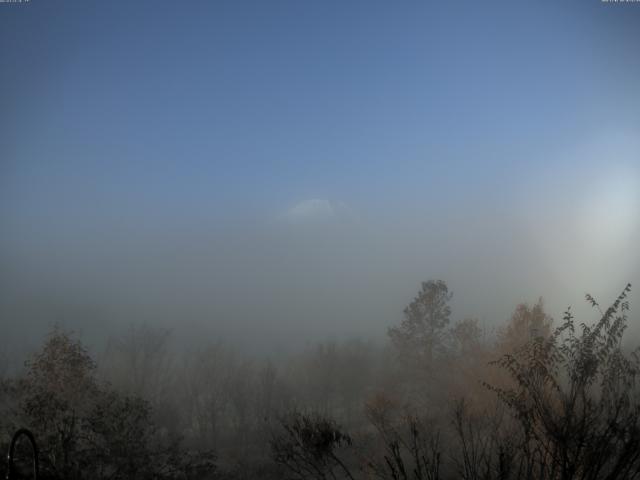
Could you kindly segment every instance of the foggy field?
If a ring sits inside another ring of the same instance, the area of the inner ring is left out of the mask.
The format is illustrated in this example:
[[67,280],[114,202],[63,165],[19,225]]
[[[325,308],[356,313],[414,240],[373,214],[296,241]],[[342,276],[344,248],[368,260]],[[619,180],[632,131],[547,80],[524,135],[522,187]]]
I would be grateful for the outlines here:
[[0,476],[16,479],[90,480],[640,480],[640,319],[637,298],[640,269],[640,1],[575,0],[522,2],[506,1],[190,0],[0,0],[0,457]]

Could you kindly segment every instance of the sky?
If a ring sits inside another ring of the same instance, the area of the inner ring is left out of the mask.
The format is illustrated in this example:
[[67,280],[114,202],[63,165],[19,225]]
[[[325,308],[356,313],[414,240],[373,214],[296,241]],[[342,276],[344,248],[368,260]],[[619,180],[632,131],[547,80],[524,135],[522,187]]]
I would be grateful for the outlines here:
[[99,334],[132,322],[154,322],[199,336],[220,336],[238,342],[275,344],[346,335],[381,335],[397,320],[423,280],[444,278],[454,292],[454,316],[479,318],[488,327],[504,322],[516,304],[543,296],[556,319],[567,305],[581,304],[587,291],[608,301],[629,282],[640,281],[640,3],[606,3],[599,0],[519,2],[155,1],[32,0],[0,5],[0,323],[16,342],[44,332],[54,321]]

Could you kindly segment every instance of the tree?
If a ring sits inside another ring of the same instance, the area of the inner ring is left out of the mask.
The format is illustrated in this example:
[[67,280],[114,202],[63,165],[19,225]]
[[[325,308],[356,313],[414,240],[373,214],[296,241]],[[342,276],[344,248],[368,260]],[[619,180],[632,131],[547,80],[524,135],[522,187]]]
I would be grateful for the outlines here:
[[443,346],[446,333],[446,328],[450,320],[451,311],[449,303],[452,296],[445,282],[441,280],[432,280],[422,283],[421,290],[411,303],[404,310],[404,318],[399,326],[390,328],[388,334],[394,346],[397,350],[401,358],[414,360],[420,363],[429,365],[433,360],[437,350]]
[[152,408],[149,402],[135,395],[124,395],[99,382],[96,375],[96,364],[80,341],[56,327],[48,336],[43,347],[27,363],[27,376],[4,384],[2,392],[14,398],[9,409],[0,412],[3,417],[8,414],[13,417],[8,426],[27,426],[36,436],[40,450],[41,471],[45,478],[76,480],[91,478],[102,480],[147,479],[188,479],[193,472],[211,471],[214,467],[208,454],[192,455],[188,452],[182,453],[177,439],[165,439],[159,434],[153,421]]
[[153,400],[155,406],[165,397],[169,389],[172,370],[172,359],[169,349],[169,342],[171,338],[171,330],[143,324],[130,326],[127,334],[119,337],[109,339],[105,361],[110,380],[121,389],[129,393]]
[[229,393],[231,377],[236,368],[235,357],[220,344],[212,344],[203,349],[194,352],[188,355],[185,360],[184,371],[181,377],[181,389],[184,396],[180,399],[184,416],[193,441],[212,449],[218,450],[220,446],[221,435],[226,426],[225,421],[229,421],[228,413],[230,397]]
[[[596,324],[590,326],[583,323],[577,328],[572,314],[567,310],[563,322],[549,337],[535,336],[514,352],[503,356],[496,364],[508,372],[514,384],[508,388],[490,387],[516,416],[522,428],[524,438],[521,449],[528,465],[535,465],[537,479],[620,479],[637,478],[640,470],[640,399],[637,394],[636,381],[640,372],[639,349],[627,355],[621,344],[629,309],[628,294],[632,285],[627,285],[610,308],[606,310]],[[590,296],[586,299],[599,309],[598,303]]]
[[450,337],[452,344],[453,353],[465,356],[471,356],[478,353],[478,350],[483,346],[482,343],[483,331],[476,319],[466,319],[456,323],[450,330]]
[[539,337],[548,338],[551,334],[551,328],[553,320],[550,316],[545,313],[543,301],[541,297],[536,304],[531,307],[527,304],[521,304],[517,306],[507,325],[498,331],[498,350],[502,353],[506,353],[517,349],[528,343],[532,339]]
[[497,369],[488,366],[489,362],[495,358],[495,352],[485,338],[485,333],[476,319],[466,319],[455,323],[449,331],[449,348],[446,359],[446,369],[441,369],[446,377],[442,387],[446,389],[451,398],[463,397],[470,400],[469,404],[473,410],[495,404],[495,397],[483,387],[480,379],[486,379],[487,375]]
[[23,383],[24,395],[22,410],[26,420],[36,434],[42,447],[41,457],[43,462],[43,470],[58,478],[72,479],[81,478],[82,465],[86,446],[81,441],[84,424],[99,396],[100,392],[95,376],[95,364],[82,344],[56,327],[49,335],[41,351],[35,354],[31,360],[27,362],[28,373]]

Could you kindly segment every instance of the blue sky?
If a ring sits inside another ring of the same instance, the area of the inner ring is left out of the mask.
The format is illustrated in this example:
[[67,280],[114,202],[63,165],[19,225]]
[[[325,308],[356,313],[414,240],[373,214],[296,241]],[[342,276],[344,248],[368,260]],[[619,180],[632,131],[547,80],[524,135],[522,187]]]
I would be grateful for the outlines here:
[[[432,224],[486,244],[497,243],[495,225],[525,232],[528,224],[547,229],[559,228],[562,220],[547,214],[575,215],[587,202],[606,220],[609,206],[637,202],[640,161],[640,4],[609,4],[594,0],[571,1],[411,2],[201,1],[185,2],[33,0],[19,4],[0,4],[0,222],[3,262],[39,251],[44,262],[82,251],[95,256],[109,237],[114,257],[142,231],[144,250],[155,243],[150,234],[170,238],[173,231],[237,230],[256,238],[249,250],[265,240],[254,229],[309,205],[333,205],[380,236],[391,228],[420,231],[416,244],[433,237]],[[638,211],[626,207],[613,234],[636,239]],[[369,249],[391,258],[406,242],[397,239]],[[550,258],[557,262],[563,251],[548,246]],[[613,193],[591,198],[604,184]],[[420,274],[411,271],[407,276],[416,283]],[[428,265],[420,265],[425,277],[431,276]],[[529,251],[523,242],[518,255]]]

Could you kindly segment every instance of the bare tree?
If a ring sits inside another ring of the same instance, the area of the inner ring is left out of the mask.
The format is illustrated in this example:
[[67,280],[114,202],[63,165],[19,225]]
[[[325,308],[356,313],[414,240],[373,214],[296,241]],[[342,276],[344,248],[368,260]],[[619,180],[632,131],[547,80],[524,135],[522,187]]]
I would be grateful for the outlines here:
[[181,402],[188,429],[196,442],[209,448],[219,448],[218,442],[221,432],[224,428],[223,421],[223,416],[229,402],[228,385],[231,373],[232,359],[229,353],[218,343],[193,353],[186,358],[184,366],[184,372],[181,376],[184,395]]
[[144,324],[139,326],[131,325],[126,335],[110,339],[107,349],[105,361],[109,380],[119,388],[132,394],[139,395],[156,403],[163,399],[171,385],[172,359],[169,349],[169,341],[171,334],[169,330]]

